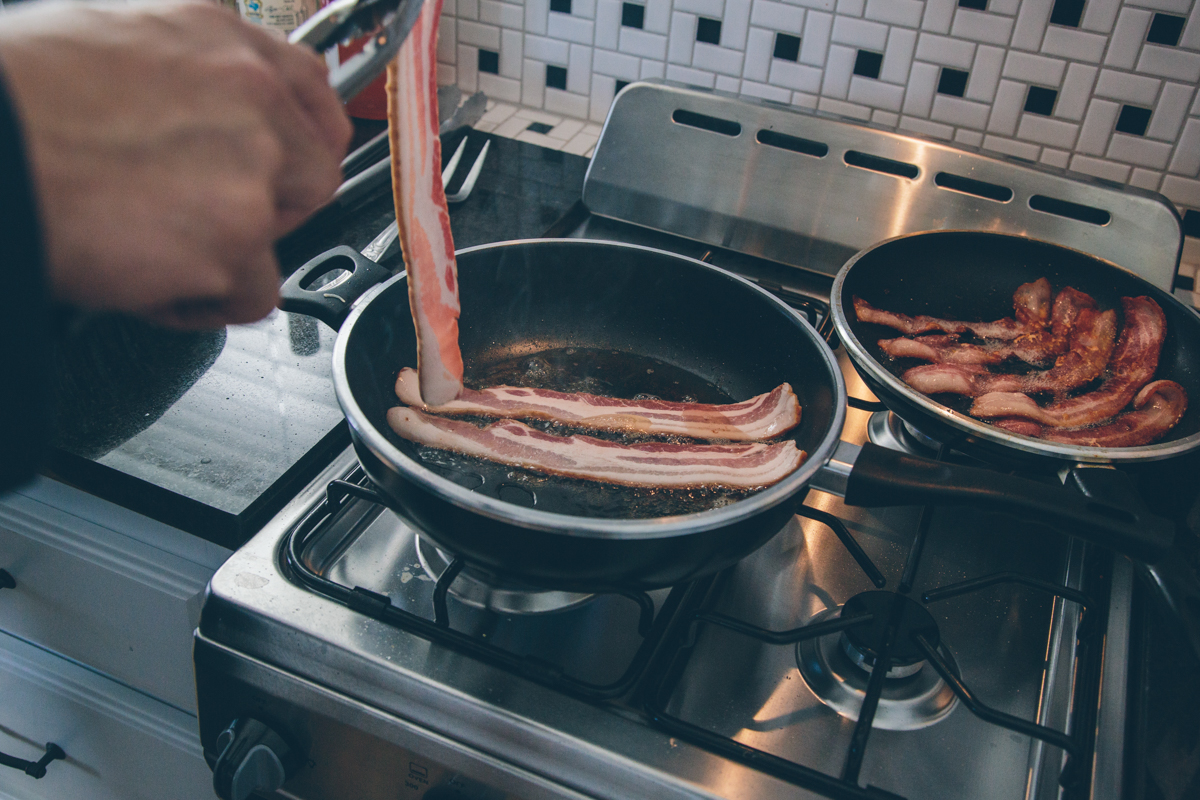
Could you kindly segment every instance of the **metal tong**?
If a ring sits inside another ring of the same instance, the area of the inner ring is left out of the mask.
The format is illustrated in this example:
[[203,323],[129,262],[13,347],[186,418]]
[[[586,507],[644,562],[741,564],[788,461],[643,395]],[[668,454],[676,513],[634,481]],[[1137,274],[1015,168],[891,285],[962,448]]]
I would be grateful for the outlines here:
[[344,40],[372,35],[362,51],[330,71],[329,82],[344,103],[353,98],[384,70],[412,29],[420,13],[424,0],[334,0],[294,31],[289,38],[289,43],[306,45],[320,54]]

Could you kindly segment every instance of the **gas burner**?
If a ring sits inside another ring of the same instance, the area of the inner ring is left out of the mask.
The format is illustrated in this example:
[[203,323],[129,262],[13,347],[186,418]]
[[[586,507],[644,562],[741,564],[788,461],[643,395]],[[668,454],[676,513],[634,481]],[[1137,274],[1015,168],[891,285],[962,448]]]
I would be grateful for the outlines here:
[[[536,614],[567,610],[581,605],[594,598],[594,594],[537,589],[499,582],[492,582],[473,572],[468,566],[453,579],[447,592],[468,606],[503,614]],[[419,562],[428,576],[436,582],[450,565],[453,558],[419,535],[415,537]]]
[[840,617],[844,611],[851,616],[872,612],[874,620],[838,633],[801,641],[796,644],[796,661],[802,676],[815,696],[842,716],[853,720],[857,719],[887,626],[893,602],[903,603],[898,633],[891,652],[892,661],[873,722],[874,727],[890,730],[913,730],[929,726],[946,717],[958,702],[952,690],[933,669],[928,669],[914,638],[919,633],[933,645],[956,675],[959,670],[950,652],[940,644],[936,622],[924,608],[909,598],[884,591],[872,591],[853,596],[844,606],[827,609],[807,621],[809,625]]
[[920,456],[931,457],[937,454],[940,443],[921,432],[893,412],[884,410],[873,413],[868,422],[868,440],[880,446]]

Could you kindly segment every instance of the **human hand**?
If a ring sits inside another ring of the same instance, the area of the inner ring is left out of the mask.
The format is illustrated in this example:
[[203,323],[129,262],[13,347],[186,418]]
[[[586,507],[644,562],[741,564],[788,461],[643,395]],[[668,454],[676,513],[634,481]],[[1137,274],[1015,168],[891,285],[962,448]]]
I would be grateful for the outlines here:
[[173,327],[197,328],[257,320],[271,311],[278,299],[278,269],[272,244],[330,197],[340,180],[339,164],[351,137],[351,126],[327,80],[324,59],[239,19],[235,14],[213,4],[108,5],[45,2],[6,10],[0,18],[0,65],[23,127],[27,155],[42,220],[50,290],[57,300],[80,307],[130,312]]

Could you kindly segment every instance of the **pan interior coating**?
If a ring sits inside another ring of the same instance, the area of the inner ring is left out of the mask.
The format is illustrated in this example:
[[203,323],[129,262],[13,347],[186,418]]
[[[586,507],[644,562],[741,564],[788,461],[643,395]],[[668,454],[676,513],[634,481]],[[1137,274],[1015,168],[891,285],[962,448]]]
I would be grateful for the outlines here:
[[[539,241],[462,252],[458,262],[462,309],[460,340],[468,384],[477,387],[541,361],[545,365],[572,350],[589,356],[579,367],[559,371],[543,388],[555,388],[553,380],[574,380],[581,389],[601,373],[616,375],[600,393],[626,397],[649,394],[673,401],[691,397],[700,402],[731,402],[766,392],[787,381],[794,387],[802,408],[801,424],[787,435],[810,454],[828,437],[838,402],[837,385],[816,341],[795,346],[803,336],[796,318],[734,277],[667,254],[598,243]],[[454,463],[462,458],[419,448],[392,433],[385,420],[386,409],[398,405],[393,384],[400,368],[414,365],[414,339],[402,280],[385,288],[355,322],[346,346],[346,381],[364,416],[408,459],[470,489],[479,478],[453,475],[483,474],[493,496],[521,506],[531,505],[528,489],[536,482],[537,509],[577,516],[654,517],[700,511],[738,499],[745,494],[703,491],[671,494],[540,475],[474,460],[469,471]]]
[[[1200,371],[1196,368],[1200,352],[1200,319],[1158,289],[1123,269],[1079,252],[1019,237],[973,232],[946,232],[912,236],[894,240],[863,254],[845,274],[840,301],[850,329],[866,351],[901,384],[902,372],[923,362],[912,359],[894,359],[881,352],[877,341],[901,335],[891,328],[857,321],[852,298],[857,295],[879,308],[911,315],[925,314],[948,319],[992,320],[1013,315],[1012,294],[1018,286],[1046,276],[1056,291],[1069,285],[1094,297],[1101,309],[1120,308],[1120,297],[1148,295],[1157,300],[1167,317],[1167,333],[1155,379],[1171,379],[1183,385],[1190,397],[1200,399]],[[1183,419],[1159,443],[1176,441],[1200,432],[1200,405],[1192,403]],[[938,394],[929,404],[942,404],[964,414],[971,399]]]

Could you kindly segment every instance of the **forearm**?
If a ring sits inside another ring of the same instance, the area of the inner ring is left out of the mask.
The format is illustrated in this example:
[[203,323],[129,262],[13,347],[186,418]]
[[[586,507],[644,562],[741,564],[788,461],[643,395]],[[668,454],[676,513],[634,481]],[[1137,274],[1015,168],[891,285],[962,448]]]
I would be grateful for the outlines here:
[[52,355],[41,226],[27,164],[21,127],[0,74],[0,279],[4,301],[0,315],[0,349],[3,365],[0,381],[0,492],[33,476],[45,447],[51,415],[50,376]]

